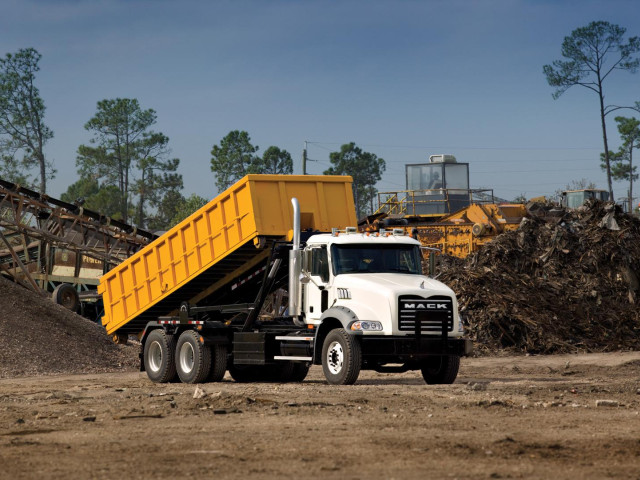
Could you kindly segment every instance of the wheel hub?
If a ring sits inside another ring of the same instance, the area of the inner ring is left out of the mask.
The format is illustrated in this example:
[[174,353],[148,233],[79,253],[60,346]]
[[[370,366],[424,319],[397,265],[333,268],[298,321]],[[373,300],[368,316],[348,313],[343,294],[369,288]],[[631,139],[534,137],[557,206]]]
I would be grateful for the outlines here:
[[149,367],[153,372],[157,372],[161,369],[162,361],[162,347],[158,341],[154,341],[150,344],[148,357],[149,361]]
[[339,342],[335,341],[330,344],[327,353],[327,364],[329,371],[333,374],[339,374],[342,369],[344,361],[344,354],[343,349]]
[[73,306],[75,298],[74,293],[72,292],[64,292],[62,296],[62,304],[65,308],[69,309]]
[[195,361],[195,355],[193,347],[190,343],[186,342],[182,345],[180,351],[179,360],[181,369],[184,373],[188,373],[192,371],[194,367]]

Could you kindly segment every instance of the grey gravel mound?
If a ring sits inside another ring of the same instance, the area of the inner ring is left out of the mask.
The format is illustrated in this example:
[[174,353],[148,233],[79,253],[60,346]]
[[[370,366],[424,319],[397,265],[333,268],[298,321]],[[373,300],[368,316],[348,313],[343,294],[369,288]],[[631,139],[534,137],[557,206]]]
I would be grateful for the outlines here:
[[136,370],[139,364],[137,347],[130,345],[116,345],[106,334],[102,326],[76,314],[0,276],[0,378],[57,374],[73,374]]

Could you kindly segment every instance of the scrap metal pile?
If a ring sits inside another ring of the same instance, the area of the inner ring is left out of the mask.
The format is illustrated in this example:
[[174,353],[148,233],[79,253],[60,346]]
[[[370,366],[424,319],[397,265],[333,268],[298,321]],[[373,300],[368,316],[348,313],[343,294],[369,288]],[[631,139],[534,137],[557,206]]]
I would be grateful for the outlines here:
[[552,353],[586,351],[608,351],[640,347],[640,219],[623,213],[618,206],[592,201],[577,210],[570,211],[551,205],[535,204],[528,206],[528,215],[516,231],[504,233],[465,260],[443,256],[438,279],[451,286],[458,296],[459,306],[469,332],[481,352],[495,352],[502,349],[532,353]]

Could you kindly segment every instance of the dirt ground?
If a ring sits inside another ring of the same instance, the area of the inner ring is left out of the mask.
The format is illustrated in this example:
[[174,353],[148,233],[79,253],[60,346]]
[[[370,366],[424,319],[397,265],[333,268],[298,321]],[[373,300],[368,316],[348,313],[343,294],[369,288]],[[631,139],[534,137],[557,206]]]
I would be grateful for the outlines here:
[[203,384],[204,396],[194,399],[195,385],[151,383],[144,373],[127,372],[0,379],[0,461],[2,478],[256,478],[265,479],[288,478],[402,479],[413,478],[619,478],[640,479],[640,352],[545,356],[489,357],[464,359],[456,384],[447,386],[426,386],[418,373],[392,374],[362,373],[357,385],[340,387],[326,385],[320,368],[315,366],[302,384],[236,384],[227,376],[223,382]]

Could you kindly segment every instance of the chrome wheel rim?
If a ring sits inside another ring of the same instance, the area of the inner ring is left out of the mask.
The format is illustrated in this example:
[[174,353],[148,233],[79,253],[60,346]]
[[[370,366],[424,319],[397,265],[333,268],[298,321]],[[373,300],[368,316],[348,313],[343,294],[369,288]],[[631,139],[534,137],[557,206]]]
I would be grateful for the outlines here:
[[148,355],[149,361],[149,367],[153,372],[157,372],[161,369],[162,361],[162,347],[158,341],[153,341],[149,347]]
[[193,370],[195,362],[195,353],[193,347],[190,343],[186,342],[181,346],[180,353],[180,364],[181,370],[185,373],[189,373]]
[[327,353],[327,366],[330,372],[335,375],[340,373],[343,367],[344,359],[344,352],[342,346],[338,341],[333,341],[329,346]]

